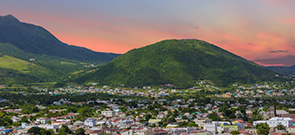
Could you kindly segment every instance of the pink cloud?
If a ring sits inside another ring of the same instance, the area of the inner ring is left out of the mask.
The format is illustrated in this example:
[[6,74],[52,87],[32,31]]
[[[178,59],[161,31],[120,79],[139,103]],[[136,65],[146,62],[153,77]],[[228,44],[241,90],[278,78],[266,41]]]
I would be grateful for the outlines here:
[[283,23],[286,24],[295,24],[295,18],[287,18],[283,20]]

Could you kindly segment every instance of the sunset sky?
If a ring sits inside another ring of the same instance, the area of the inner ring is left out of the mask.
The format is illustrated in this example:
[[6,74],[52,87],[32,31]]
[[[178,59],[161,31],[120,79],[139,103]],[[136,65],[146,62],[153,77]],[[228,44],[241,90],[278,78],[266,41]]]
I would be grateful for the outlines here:
[[50,0],[46,1],[40,0],[2,0],[0,3],[0,16],[11,14],[21,21],[41,26],[45,28],[63,42],[72,45],[82,46],[96,51],[103,52],[124,53],[134,48],[142,47],[165,39],[198,39],[207,41],[231,52],[262,65],[269,66],[269,65],[286,66],[295,65],[295,0],[145,0]]

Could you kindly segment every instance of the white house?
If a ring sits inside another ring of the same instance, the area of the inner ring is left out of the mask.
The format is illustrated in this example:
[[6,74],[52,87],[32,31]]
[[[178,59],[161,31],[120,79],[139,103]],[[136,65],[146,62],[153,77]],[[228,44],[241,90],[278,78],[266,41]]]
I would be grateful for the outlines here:
[[21,119],[18,117],[14,116],[10,119],[14,122],[19,122]]
[[96,125],[96,120],[92,118],[86,118],[84,122],[84,126],[93,127]]
[[114,117],[116,113],[114,112],[116,111],[102,111],[101,114],[107,117]]

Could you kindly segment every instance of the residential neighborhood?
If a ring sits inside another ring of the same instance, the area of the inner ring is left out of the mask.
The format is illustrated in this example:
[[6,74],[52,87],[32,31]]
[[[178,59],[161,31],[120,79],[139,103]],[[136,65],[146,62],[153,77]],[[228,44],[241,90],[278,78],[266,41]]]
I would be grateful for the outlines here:
[[[203,84],[190,89],[184,90],[172,89],[168,87],[155,89],[150,86],[146,86],[142,88],[112,88],[105,86],[98,88],[91,86],[86,89],[80,86],[70,86],[53,90],[47,90],[47,88],[35,88],[36,93],[19,93],[25,97],[37,95],[49,96],[56,98],[73,94],[78,99],[61,98],[58,100],[54,100],[48,105],[41,104],[35,105],[27,103],[22,105],[13,104],[12,100],[1,98],[2,103],[11,104],[0,108],[0,114],[3,118],[0,120],[1,128],[1,133],[8,134],[31,134],[36,130],[44,129],[49,134],[62,134],[62,132],[68,132],[65,134],[79,134],[100,135],[104,134],[141,135],[188,135],[247,134],[263,134],[262,132],[270,134],[286,134],[295,133],[295,109],[292,108],[294,104],[293,97],[287,98],[279,98],[282,96],[293,95],[294,88],[278,89],[283,86],[270,86],[266,84],[247,86],[241,86],[234,84],[235,91],[226,91],[222,94],[218,94],[213,92],[221,89],[207,84]],[[199,94],[211,89],[215,89],[205,97],[190,98],[189,94]],[[92,98],[99,96],[103,98],[98,99]],[[81,101],[85,96],[89,99]],[[112,96],[110,98],[105,96]],[[263,129],[267,131],[260,131]]]

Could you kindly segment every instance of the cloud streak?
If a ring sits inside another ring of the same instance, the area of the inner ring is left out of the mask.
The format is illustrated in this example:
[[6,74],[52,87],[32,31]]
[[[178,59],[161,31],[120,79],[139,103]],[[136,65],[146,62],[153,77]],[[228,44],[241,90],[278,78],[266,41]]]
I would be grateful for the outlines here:
[[273,50],[269,51],[269,53],[287,53],[289,51],[287,50]]
[[274,58],[262,59],[257,59],[253,61],[256,62],[263,64],[261,65],[279,65],[290,66],[295,65],[295,55],[286,55],[288,56]]

